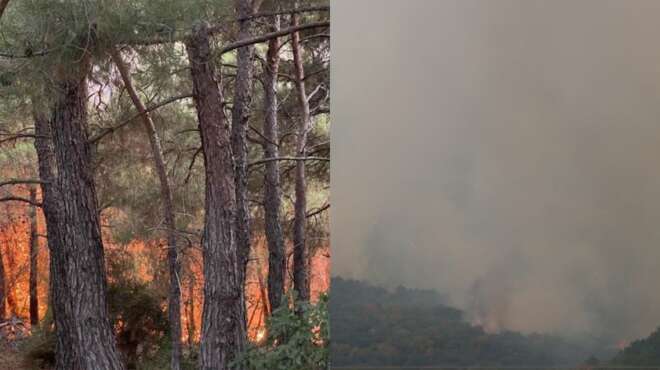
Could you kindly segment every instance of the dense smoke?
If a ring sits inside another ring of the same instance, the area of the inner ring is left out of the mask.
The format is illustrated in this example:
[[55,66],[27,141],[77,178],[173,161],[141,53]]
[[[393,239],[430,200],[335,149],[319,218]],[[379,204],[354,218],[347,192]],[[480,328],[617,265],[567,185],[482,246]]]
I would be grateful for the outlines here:
[[333,125],[332,212],[333,274],[369,280],[378,284],[433,288],[448,295],[454,304],[469,311],[471,319],[489,328],[573,334],[586,332],[614,339],[629,339],[647,335],[660,324],[660,164],[660,1],[568,0],[550,1],[518,0],[368,1],[334,1],[333,6]]

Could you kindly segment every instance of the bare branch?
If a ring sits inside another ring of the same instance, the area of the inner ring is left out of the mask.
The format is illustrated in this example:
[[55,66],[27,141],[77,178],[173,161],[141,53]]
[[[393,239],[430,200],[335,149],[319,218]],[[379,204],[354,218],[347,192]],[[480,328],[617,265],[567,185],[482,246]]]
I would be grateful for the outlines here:
[[39,57],[44,56],[51,52],[53,50],[40,50],[42,51],[33,52],[29,52],[25,54],[18,54],[2,51],[0,51],[0,57],[3,57],[9,59],[27,59],[35,57]]
[[166,35],[158,35],[153,37],[140,39],[130,39],[124,40],[118,43],[123,45],[142,46],[148,46],[173,43],[184,41],[184,37],[180,35],[176,35],[173,33]]
[[[330,6],[311,6],[306,8],[284,10],[282,11],[257,13],[247,17],[241,18],[222,20],[219,24],[212,27],[208,30],[212,35],[220,32],[225,29],[228,22],[238,22],[257,19],[256,18],[272,16],[282,14],[292,14],[316,11],[328,11]],[[153,37],[140,39],[128,39],[119,43],[125,45],[146,46],[171,43],[184,41],[188,36],[174,33],[167,34],[157,35]],[[295,29],[288,29],[288,31],[280,35],[269,37],[260,41],[250,42],[233,47],[228,50],[221,49],[221,52],[224,53],[240,47],[246,46],[255,43],[269,40],[270,38],[282,36],[295,31]],[[314,27],[312,23],[307,25],[299,26],[299,30]],[[251,39],[246,39],[235,43],[246,42]],[[323,23],[329,23],[330,22],[320,22]],[[265,37],[265,35],[259,37]]]
[[44,184],[45,182],[38,179],[11,179],[6,181],[0,182],[0,187],[9,185],[30,184]]
[[331,7],[327,6],[310,6],[308,7],[301,8],[278,11],[264,12],[256,13],[252,15],[236,19],[236,21],[242,21],[251,20],[256,18],[274,16],[279,15],[301,13],[305,12],[324,11],[329,11]]
[[235,42],[227,45],[221,49],[220,48],[219,54],[223,54],[238,48],[250,45],[267,41],[271,39],[287,35],[291,33],[307,29],[322,27],[326,27],[330,26],[330,21],[323,21],[321,22],[317,22],[306,24],[294,26],[277,31],[253,37]]
[[313,109],[312,114],[314,116],[322,114],[329,114],[330,112],[330,110],[326,107],[322,107],[320,106]]
[[20,202],[24,202],[32,205],[38,207],[42,207],[42,203],[36,202],[31,201],[30,199],[16,196],[8,196],[4,197],[0,197],[0,202],[16,201]]
[[[123,121],[115,126],[109,127],[105,129],[93,137],[89,139],[89,142],[93,144],[97,142],[107,135],[131,123],[134,119],[139,118],[142,114],[138,112],[129,118]],[[150,112],[168,104],[172,103],[176,101],[192,97],[192,93],[188,93],[172,97],[163,101],[150,106],[146,108],[145,113]]]
[[252,167],[254,166],[263,164],[274,161],[302,161],[313,160],[329,162],[331,159],[324,157],[306,156],[308,157],[284,157],[268,158],[252,162],[248,164],[248,167]]
[[311,77],[315,76],[316,75],[327,71],[327,68],[321,68],[317,70],[312,72],[306,73],[306,74],[303,79],[305,81]]
[[49,137],[41,135],[31,134],[26,134],[20,133],[18,134],[14,134],[5,138],[1,139],[0,140],[0,144],[7,142],[9,142],[24,138],[49,138]]
[[[300,43],[305,43],[313,39],[320,38],[330,38],[330,34],[324,32],[322,33],[316,34],[308,36],[305,37],[300,39]],[[282,48],[292,41],[292,38],[289,37],[282,42],[280,46],[280,50]]]
[[197,156],[203,151],[203,147],[199,147],[194,153],[188,168],[186,178],[185,176],[184,184],[188,184],[189,181],[192,174],[192,169],[195,163]]
[[319,91],[324,88],[323,84],[319,84],[306,98],[308,102],[310,101],[315,94]]
[[323,206],[319,208],[318,209],[306,214],[306,218],[310,218],[319,214],[330,208],[330,203],[328,203]]
[[278,147],[280,145],[270,140],[262,133],[256,128],[254,126],[250,125],[248,127],[260,137],[263,141],[274,145]]

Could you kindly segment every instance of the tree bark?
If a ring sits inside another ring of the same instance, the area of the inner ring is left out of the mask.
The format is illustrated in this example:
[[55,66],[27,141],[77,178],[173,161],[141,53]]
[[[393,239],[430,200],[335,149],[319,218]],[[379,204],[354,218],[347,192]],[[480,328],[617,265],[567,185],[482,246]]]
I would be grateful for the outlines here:
[[[241,274],[245,276],[251,243],[249,206],[248,197],[247,156],[247,126],[250,112],[254,49],[252,45],[237,49],[237,68],[232,113],[231,143],[235,168],[236,218],[236,236],[239,259],[241,267]],[[237,13],[239,18],[249,17],[254,11],[249,0],[236,0]],[[245,21],[239,21],[238,39],[249,38],[249,23]]]
[[[39,247],[38,242],[37,215],[36,206],[32,205],[29,210],[30,226],[30,246],[29,250],[30,256],[29,287],[29,311],[30,323],[33,328],[39,324],[39,307],[37,286],[38,270],[38,257]],[[36,203],[36,189],[32,186],[29,191],[31,201]]]
[[[265,232],[269,250],[268,296],[272,311],[280,306],[284,294],[286,263],[284,241],[280,218],[281,199],[279,166],[277,161],[273,160],[265,163],[264,190]],[[279,38],[269,40],[266,62],[266,69],[264,79],[264,89],[265,119],[263,129],[265,138],[263,147],[266,159],[279,157],[278,141],[279,142],[277,83],[279,68],[279,53],[280,45]],[[274,31],[279,30],[279,16],[276,16],[274,23]]]
[[[310,298],[309,275],[309,256],[308,247],[305,239],[306,235],[306,193],[305,160],[297,160],[295,174],[295,194],[293,240],[293,270],[294,289],[298,294],[298,299],[308,302]],[[296,148],[297,156],[303,159],[306,155],[306,148],[307,136],[310,126],[310,110],[304,83],[304,71],[301,52],[299,32],[294,32],[291,38],[295,72],[295,82],[299,104],[302,112],[302,116],[298,126]],[[298,26],[298,14],[292,14],[292,27]]]
[[6,298],[6,279],[3,258],[2,248],[0,245],[0,322],[5,319],[6,311],[6,302],[5,304]]
[[55,162],[55,156],[52,144],[50,123],[45,115],[35,109],[34,115],[35,131],[35,136],[34,144],[37,155],[39,177],[42,181],[41,187],[42,193],[42,209],[44,213],[48,238],[48,247],[50,251],[49,270],[50,270],[49,305],[52,311],[56,329],[56,369],[73,369],[75,365],[74,352],[68,349],[73,342],[71,330],[59,329],[67,327],[64,297],[68,293],[64,280],[61,276],[64,272],[62,247],[58,244],[61,240],[59,236],[61,226],[61,214],[62,206],[59,192],[56,187]]
[[195,325],[194,297],[194,291],[195,279],[191,277],[189,284],[189,290],[188,295],[189,293],[188,304],[188,324],[187,328],[188,336],[188,346],[192,349],[194,345]]
[[112,58],[119,71],[129,95],[140,115],[149,139],[155,169],[159,179],[161,199],[166,228],[168,246],[167,253],[169,272],[169,289],[168,308],[171,342],[172,347],[171,358],[171,370],[181,370],[181,362],[182,347],[181,338],[182,334],[181,317],[181,289],[180,284],[181,266],[178,254],[176,232],[176,225],[172,192],[167,173],[161,142],[150,114],[138,96],[131,79],[129,69],[118,50],[112,49],[111,54]]
[[3,15],[10,0],[0,0],[0,19],[2,18],[2,14]]
[[[13,248],[14,252],[6,251],[8,252],[5,257],[6,261],[6,272],[8,272],[7,276],[6,285],[6,298],[8,314],[9,318],[18,316],[17,288],[16,285],[17,276],[15,276],[17,270],[16,255],[15,250],[19,247],[14,243]],[[17,233],[16,225],[12,225],[14,233]]]
[[54,304],[63,306],[62,317],[56,320],[56,330],[60,352],[69,352],[73,359],[72,364],[57,363],[57,369],[110,370],[123,370],[124,366],[120,360],[107,310],[106,294],[107,284],[104,265],[104,256],[94,180],[90,160],[90,151],[86,129],[87,125],[86,101],[87,97],[87,73],[91,67],[86,54],[79,63],[70,66],[71,72],[57,78],[55,89],[56,94],[51,123],[51,130],[57,173],[55,185],[58,190],[61,207],[56,225],[59,230],[53,235],[58,239],[51,247],[51,253],[57,262],[51,278],[56,280]]
[[222,96],[211,55],[208,23],[200,23],[194,27],[192,35],[186,42],[192,78],[194,99],[198,118],[205,163],[206,186],[205,195],[205,220],[203,236],[204,279],[204,302],[202,320],[200,354],[200,369],[205,370],[217,369],[222,370],[229,369],[230,364],[244,348],[246,340],[244,290],[244,284],[235,232],[235,211],[236,207],[234,165],[231,151],[230,132],[222,107]]

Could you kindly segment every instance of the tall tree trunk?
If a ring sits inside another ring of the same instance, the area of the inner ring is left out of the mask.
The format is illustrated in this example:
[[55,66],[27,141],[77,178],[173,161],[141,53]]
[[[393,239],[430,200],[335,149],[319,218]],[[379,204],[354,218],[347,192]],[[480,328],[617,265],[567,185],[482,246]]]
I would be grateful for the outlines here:
[[6,278],[3,259],[2,246],[0,246],[0,322],[5,319],[6,309],[6,303],[5,305],[6,297]]
[[[294,288],[301,300],[308,302],[310,298],[309,275],[309,257],[308,246],[306,242],[306,191],[305,160],[296,161],[295,178],[294,228],[293,232],[294,256],[293,266]],[[295,31],[292,35],[292,46],[297,94],[302,115],[298,126],[296,148],[298,158],[304,158],[306,154],[307,135],[310,128],[310,110],[304,83],[304,71],[300,43],[299,33]],[[292,27],[299,25],[297,14],[292,14]]]
[[[286,263],[284,241],[280,218],[281,199],[279,166],[277,161],[273,160],[265,163],[264,191],[265,230],[269,253],[268,296],[272,311],[280,306],[284,294]],[[265,140],[263,146],[266,159],[279,157],[278,141],[279,143],[277,86],[279,67],[279,56],[280,42],[278,38],[269,40],[266,62],[266,69],[264,79],[265,96],[264,100],[265,108],[265,119],[263,128]],[[279,30],[279,17],[277,16],[274,22],[274,31]]]
[[[108,313],[106,298],[107,285],[104,264],[104,256],[94,180],[90,160],[90,149],[86,130],[87,122],[86,102],[87,96],[87,74],[91,65],[85,56],[80,64],[71,66],[73,72],[59,77],[55,87],[56,94],[51,124],[51,130],[57,170],[56,186],[60,194],[60,216],[57,223],[59,230],[55,236],[59,239],[51,248],[51,252],[59,262],[51,278],[59,281],[53,285],[62,284],[62,290],[54,288],[54,293],[61,296],[55,298],[55,304],[63,305],[64,318],[56,321],[57,335],[63,337],[61,351],[72,352],[73,366],[66,369],[124,370],[116,345]],[[64,364],[57,363],[58,369],[65,369]]]
[[[8,273],[6,283],[7,283],[6,292],[7,308],[9,312],[9,317],[14,317],[18,316],[17,288],[16,285],[17,278],[16,274],[17,272],[16,253],[15,251],[19,249],[15,239],[13,247],[6,255],[7,269]],[[14,235],[17,235],[16,224],[12,225]]]
[[[29,287],[29,313],[31,326],[37,326],[39,322],[39,309],[37,285],[38,271],[38,256],[39,248],[38,241],[37,218],[36,206],[32,205],[29,212],[30,224],[30,246],[29,250],[30,256]],[[32,186],[29,191],[30,199],[34,205],[36,202],[36,189]]]
[[0,18],[2,18],[2,16],[4,13],[9,2],[9,0],[0,0]]
[[195,322],[194,299],[194,290],[195,280],[192,276],[189,283],[189,290],[188,295],[189,293],[188,306],[188,324],[187,328],[188,336],[188,346],[193,349],[194,344],[195,326]]
[[[231,143],[235,168],[236,218],[236,238],[241,267],[241,274],[245,275],[250,251],[250,241],[251,241],[248,197],[247,158],[248,153],[246,136],[250,109],[253,67],[252,66],[254,54],[253,46],[248,46],[237,49],[237,70],[232,111]],[[250,0],[236,0],[237,13],[239,18],[244,18],[252,14],[253,10]],[[248,20],[239,21],[238,39],[244,39],[250,37]]]
[[110,54],[119,71],[129,95],[140,115],[148,136],[154,162],[154,166],[159,179],[161,199],[166,228],[166,232],[168,244],[169,288],[168,308],[171,342],[172,347],[171,358],[171,370],[181,370],[181,355],[182,351],[181,337],[182,333],[181,320],[181,293],[180,280],[181,266],[178,256],[176,232],[176,226],[172,192],[168,177],[160,139],[151,116],[137,94],[131,79],[129,69],[118,50],[113,49]]
[[34,113],[35,135],[34,145],[37,155],[39,177],[42,182],[41,186],[42,196],[42,209],[44,213],[48,238],[48,247],[50,251],[49,271],[50,269],[49,306],[52,311],[57,333],[56,338],[56,369],[73,369],[75,365],[74,352],[69,350],[70,345],[73,341],[71,330],[58,329],[67,327],[64,298],[67,293],[67,289],[62,276],[64,272],[62,247],[59,243],[61,239],[59,236],[60,230],[64,227],[61,223],[61,215],[62,205],[59,191],[57,190],[55,170],[56,162],[52,144],[50,122],[45,115],[35,108]]
[[205,220],[203,236],[204,279],[204,302],[201,333],[200,366],[202,370],[229,369],[229,365],[244,348],[246,339],[244,291],[244,282],[235,232],[235,211],[236,207],[234,167],[230,143],[230,131],[222,107],[222,96],[211,55],[208,23],[200,23],[194,27],[192,34],[187,41],[187,50],[190,63],[194,97],[198,118],[205,163],[206,186],[205,197]]

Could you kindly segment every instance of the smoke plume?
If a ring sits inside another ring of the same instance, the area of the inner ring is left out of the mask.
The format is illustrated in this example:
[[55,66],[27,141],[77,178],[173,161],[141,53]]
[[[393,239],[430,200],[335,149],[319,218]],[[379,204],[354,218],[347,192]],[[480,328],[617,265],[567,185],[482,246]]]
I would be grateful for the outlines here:
[[492,331],[504,328],[527,332],[588,333],[626,340],[647,335],[660,325],[660,167],[660,1],[578,0],[504,0],[334,1],[333,5],[333,113],[332,214],[333,274],[362,279],[388,286],[403,285],[438,290]]

